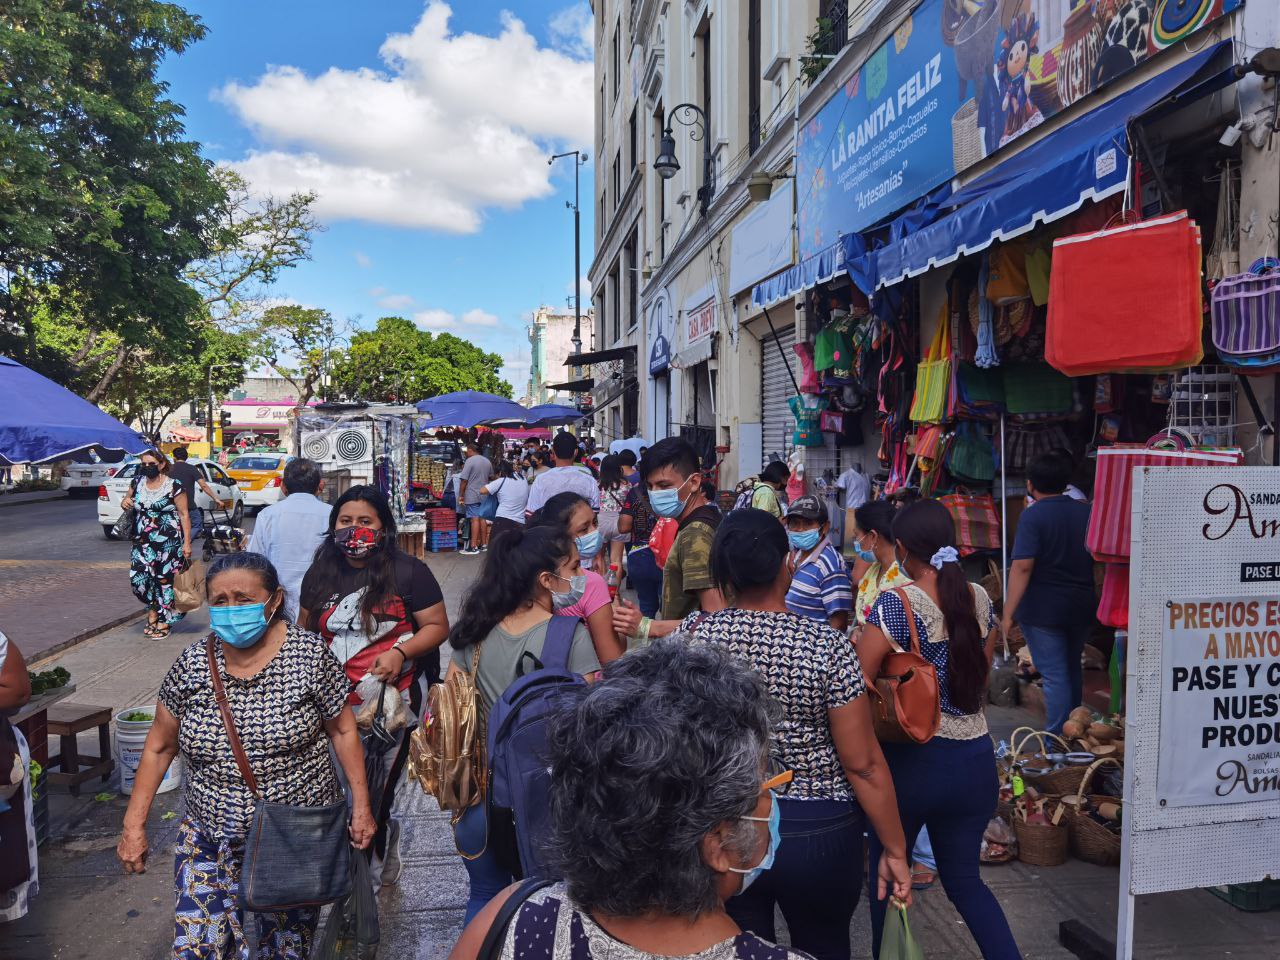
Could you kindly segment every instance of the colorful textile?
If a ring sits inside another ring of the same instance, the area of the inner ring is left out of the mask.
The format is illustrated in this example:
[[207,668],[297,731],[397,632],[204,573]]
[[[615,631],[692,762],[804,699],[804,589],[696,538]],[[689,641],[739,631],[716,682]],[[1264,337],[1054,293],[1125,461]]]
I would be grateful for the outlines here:
[[[174,960],[252,960],[244,926],[244,910],[240,902],[239,881],[243,858],[243,842],[216,840],[203,833],[190,816],[180,824],[175,853],[175,882],[176,890]],[[320,914],[314,907],[283,912],[257,914],[258,944],[253,960],[307,960]]]
[[[0,850],[14,848],[9,845],[26,844],[30,867],[26,880],[7,890],[0,890],[0,923],[10,922],[27,915],[30,901],[39,893],[37,844],[33,814],[30,769],[31,758],[28,744],[21,731],[15,727],[13,731],[21,761],[28,773],[23,779],[21,794],[16,794],[7,802],[13,807],[23,806],[22,830],[15,826],[11,837],[8,830],[0,827]],[[0,632],[0,671],[7,656],[9,642],[4,633]],[[10,822],[18,820],[18,814],[5,818]]]
[[856,610],[858,623],[865,625],[873,607],[882,592],[891,590],[909,584],[911,580],[895,561],[881,577],[882,565],[878,561],[871,564],[859,582],[857,592]]
[[1270,270],[1258,276],[1252,272],[1226,277],[1217,283],[1211,294],[1213,344],[1219,353],[1237,356],[1254,356],[1280,352],[1280,270]]
[[910,419],[916,422],[938,423],[946,419],[948,412],[948,394],[951,382],[952,364],[950,340],[950,321],[944,309],[927,355],[917,367],[915,396],[911,405]]
[[788,610],[802,617],[825,622],[838,613],[853,610],[853,599],[851,581],[843,558],[835,546],[824,540],[807,558],[797,564],[785,600]]
[[820,429],[821,413],[827,408],[829,401],[824,397],[812,394],[804,394],[789,398],[788,405],[797,424],[793,434],[793,445],[803,447],[823,446],[825,442]]
[[149,609],[157,612],[160,622],[171,625],[179,622],[185,615],[175,609],[173,583],[182,559],[183,535],[175,497],[184,492],[178,482],[166,478],[157,491],[148,490],[145,481],[135,483],[132,492],[135,504],[135,531],[130,563],[130,585],[135,596]]
[[1001,528],[993,497],[989,495],[974,495],[955,493],[940,497],[940,502],[948,509],[956,526],[956,544],[962,557],[983,550],[998,550],[1001,545]]

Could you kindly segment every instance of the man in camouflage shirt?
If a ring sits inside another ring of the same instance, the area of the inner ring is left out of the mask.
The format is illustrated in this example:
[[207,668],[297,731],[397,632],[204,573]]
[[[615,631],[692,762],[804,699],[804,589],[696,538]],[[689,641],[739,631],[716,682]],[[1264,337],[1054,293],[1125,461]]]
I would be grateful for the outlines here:
[[678,532],[663,569],[662,605],[657,619],[644,618],[636,606],[620,598],[614,606],[614,626],[619,634],[643,640],[672,633],[685,617],[696,611],[712,612],[723,609],[726,605],[711,575],[710,558],[715,532],[721,518],[720,511],[708,502],[701,489],[703,479],[696,452],[688,442],[678,438],[668,438],[648,449],[639,465],[643,483],[649,492],[650,504],[655,514],[678,519]]

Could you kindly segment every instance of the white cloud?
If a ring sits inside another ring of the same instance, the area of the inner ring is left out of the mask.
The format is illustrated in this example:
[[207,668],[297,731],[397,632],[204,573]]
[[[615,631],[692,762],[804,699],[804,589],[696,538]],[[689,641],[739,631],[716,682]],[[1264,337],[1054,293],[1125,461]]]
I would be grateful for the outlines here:
[[353,256],[357,265],[363,269],[370,269],[373,265],[373,261],[368,255],[361,251],[355,251]]
[[457,326],[457,320],[453,314],[441,309],[429,309],[415,313],[413,318],[416,325],[420,328],[426,330],[436,330],[452,328]]
[[503,364],[499,372],[500,377],[512,386],[514,395],[518,400],[528,385],[528,380],[531,363],[530,349],[526,348],[502,355]]
[[[313,76],[294,66],[274,66],[251,84],[230,83],[215,93],[255,133],[262,145],[232,164],[261,192],[279,194],[308,189],[318,193],[317,214],[327,220],[353,219],[461,233],[476,232],[487,208],[512,208],[552,192],[546,156],[550,147],[591,143],[593,62],[578,46],[541,47],[519,19],[504,12],[497,37],[450,31],[451,6],[441,0],[432,0],[410,33],[389,35],[380,50],[383,68],[331,69]],[[570,10],[559,14],[551,29],[556,37],[572,36]]]
[[585,4],[578,4],[560,11],[554,15],[549,24],[550,35],[554,46],[577,58],[592,59],[594,55],[595,28],[593,15],[589,6]]
[[384,309],[391,310],[402,310],[407,309],[415,304],[415,297],[405,294],[388,294],[379,297],[377,300],[378,305]]
[[473,309],[462,315],[461,323],[474,326],[493,327],[497,326],[499,322],[498,317],[480,309]]

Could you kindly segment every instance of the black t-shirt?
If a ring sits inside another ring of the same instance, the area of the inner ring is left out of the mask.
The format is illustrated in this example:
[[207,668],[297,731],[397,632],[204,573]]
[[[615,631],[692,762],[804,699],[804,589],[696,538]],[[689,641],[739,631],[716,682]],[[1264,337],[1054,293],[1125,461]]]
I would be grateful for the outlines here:
[[175,461],[170,464],[168,475],[180,484],[183,492],[188,495],[188,507],[194,506],[193,498],[201,475],[196,467],[185,461]]

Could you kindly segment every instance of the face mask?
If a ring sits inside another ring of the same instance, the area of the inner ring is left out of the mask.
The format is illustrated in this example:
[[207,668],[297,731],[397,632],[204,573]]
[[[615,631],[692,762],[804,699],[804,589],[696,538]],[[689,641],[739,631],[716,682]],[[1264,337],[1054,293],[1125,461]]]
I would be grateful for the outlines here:
[[584,561],[589,561],[597,555],[600,549],[602,538],[601,532],[597,529],[574,540],[576,544],[580,557]]
[[561,579],[570,584],[570,589],[565,592],[551,591],[552,605],[554,610],[559,611],[574,605],[580,601],[584,595],[586,584],[586,575],[578,575],[571,578],[564,578],[557,575],[557,579]]
[[158,465],[154,464],[145,464],[141,467],[141,471],[144,477],[148,479],[154,479],[158,477],[160,473],[160,469]]
[[820,537],[820,528],[813,528],[815,529],[799,532],[788,531],[788,539],[793,549],[806,551],[811,550],[818,544]]
[[692,477],[690,477],[678,488],[663,490],[652,490],[648,492],[649,503],[653,512],[660,517],[667,518],[678,518],[683,512],[687,501],[680,498],[679,493]]
[[872,563],[876,562],[876,556],[873,551],[862,548],[860,539],[854,542],[855,551],[859,559],[866,563]]
[[376,530],[366,527],[358,527],[354,526],[336,530],[333,535],[334,543],[346,556],[357,559],[361,559],[367,556],[375,550],[382,544],[384,537],[384,531]]
[[238,606],[210,606],[210,619],[212,630],[224,643],[239,649],[247,648],[257,643],[266,631],[269,621],[265,613],[265,603]]
[[754,817],[742,817],[741,819],[769,824],[770,838],[769,847],[763,859],[756,867],[748,869],[730,868],[732,872],[744,874],[744,879],[739,894],[746,891],[761,874],[772,867],[781,842],[780,827],[780,809],[776,795],[771,789],[770,794],[772,806],[770,816],[766,818]]

